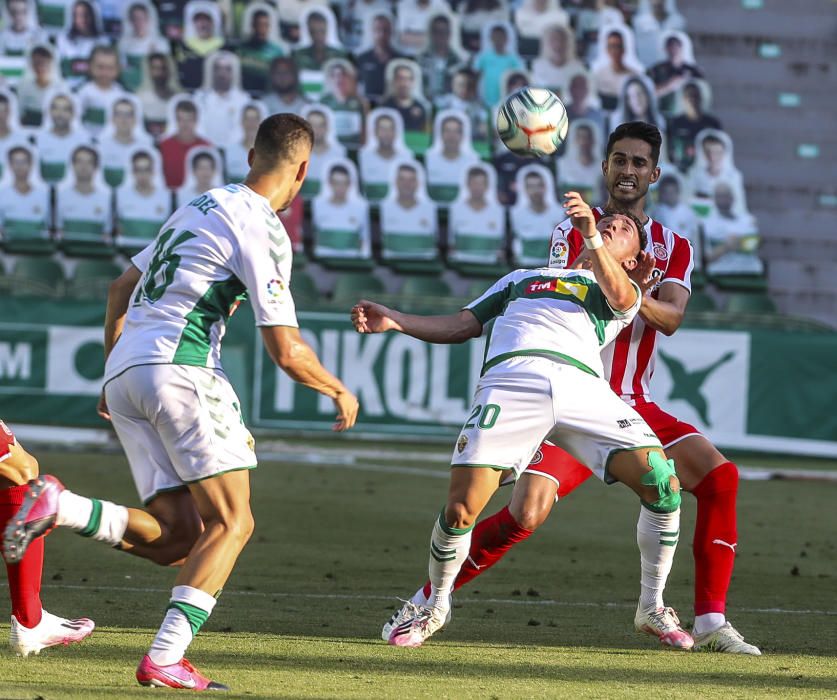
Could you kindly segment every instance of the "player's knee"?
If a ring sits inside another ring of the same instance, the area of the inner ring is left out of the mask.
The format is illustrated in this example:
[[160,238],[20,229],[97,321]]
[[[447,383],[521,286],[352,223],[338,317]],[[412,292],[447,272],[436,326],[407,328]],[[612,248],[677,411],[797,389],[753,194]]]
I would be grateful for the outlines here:
[[245,508],[235,509],[223,514],[217,519],[216,524],[223,529],[225,536],[235,541],[242,547],[245,545],[252,535],[255,528],[255,522],[249,507],[243,507]]
[[679,509],[681,502],[680,483],[675,471],[673,460],[666,460],[664,453],[655,451],[648,454],[648,465],[651,469],[641,478],[640,483],[644,487],[643,502],[650,509],[659,512],[673,512]]
[[445,521],[448,527],[458,529],[469,529],[474,523],[478,514],[471,510],[466,503],[457,501],[447,504],[445,511]]
[[545,504],[540,501],[529,502],[525,501],[519,504],[513,502],[509,507],[509,511],[517,524],[522,528],[533,531],[545,522],[551,510],[551,503]]

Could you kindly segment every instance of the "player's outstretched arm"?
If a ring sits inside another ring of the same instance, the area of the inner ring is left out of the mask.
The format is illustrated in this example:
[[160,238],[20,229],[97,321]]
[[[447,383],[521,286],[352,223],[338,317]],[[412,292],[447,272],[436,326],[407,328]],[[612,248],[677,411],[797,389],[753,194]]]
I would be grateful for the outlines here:
[[287,326],[269,326],[261,328],[262,338],[269,355],[273,361],[295,381],[329,397],[334,401],[337,412],[337,420],[333,427],[334,431],[343,431],[352,427],[356,422],[359,406],[356,397],[346,389],[340,380],[324,368],[314,352],[301,336],[298,328]]
[[596,221],[591,209],[578,192],[566,193],[565,209],[571,220],[572,225],[580,232],[585,241],[585,248],[597,282],[613,310],[622,311],[630,309],[637,301],[637,291],[622,267],[612,256],[602,242],[601,236],[596,227]]
[[[105,359],[106,361],[113,347],[121,335],[132,293],[141,276],[140,270],[132,264],[116,279],[109,285],[106,309],[104,332],[104,350]],[[97,407],[97,413],[106,420],[110,420],[103,389]]]
[[367,300],[361,300],[351,309],[351,320],[358,333],[378,333],[394,330],[427,342],[443,344],[459,344],[482,333],[482,325],[470,311],[462,310],[455,314],[435,316],[424,316],[404,313]]

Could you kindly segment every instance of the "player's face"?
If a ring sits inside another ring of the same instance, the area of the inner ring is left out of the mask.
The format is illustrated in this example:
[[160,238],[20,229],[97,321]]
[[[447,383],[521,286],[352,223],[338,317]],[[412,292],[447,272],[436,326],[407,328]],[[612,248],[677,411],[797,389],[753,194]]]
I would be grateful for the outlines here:
[[704,153],[710,170],[717,171],[722,166],[726,151],[726,150],[723,144],[717,141],[705,141],[703,145]]
[[200,39],[208,39],[212,37],[214,31],[213,20],[209,15],[200,13],[193,18],[193,25],[195,33]]
[[54,124],[54,126],[60,130],[64,130],[70,126],[73,116],[73,106],[70,100],[65,97],[57,97],[50,103],[50,117]]
[[91,63],[90,68],[91,77],[97,83],[103,85],[109,85],[117,80],[119,73],[118,59],[114,56],[101,54],[98,54]]
[[414,197],[418,188],[418,180],[416,172],[411,169],[400,169],[396,178],[396,185],[399,196],[407,199]]
[[607,38],[606,45],[606,49],[609,56],[613,62],[621,61],[624,54],[624,47],[621,35],[617,33],[613,33]]
[[585,101],[589,94],[589,87],[586,78],[582,75],[577,75],[570,81],[569,91],[572,103],[577,104],[581,104]]
[[309,19],[308,26],[312,44],[318,46],[322,46],[326,44],[327,30],[327,25],[325,21],[318,17],[313,17]]
[[88,182],[93,178],[96,168],[94,156],[86,151],[78,152],[73,158],[72,165],[75,177],[79,181]]
[[488,181],[486,175],[482,173],[477,173],[468,177],[468,189],[470,197],[479,201],[483,200],[488,188]]
[[608,158],[603,167],[603,171],[608,192],[615,201],[626,204],[630,204],[642,199],[647,193],[650,184],[657,181],[660,173],[659,168],[654,165],[651,155],[651,145],[639,139],[625,138],[615,142]]
[[180,134],[184,136],[190,136],[194,134],[196,129],[197,119],[196,114],[190,111],[180,110],[176,110],[176,117],[177,129]]
[[332,172],[329,178],[329,183],[334,197],[341,200],[346,198],[349,189],[350,179],[345,173],[339,172]]
[[116,131],[122,134],[130,133],[134,128],[136,124],[136,117],[134,107],[127,103],[119,103],[114,107],[113,114],[113,120]]
[[716,207],[720,212],[725,213],[731,212],[734,202],[734,195],[732,189],[725,183],[718,183],[714,190],[714,202]]
[[631,268],[636,262],[636,257],[639,253],[639,235],[635,223],[628,217],[619,214],[611,216],[605,216],[597,223],[597,229],[600,233],[609,252],[619,264],[627,264]]
[[169,76],[169,69],[167,61],[161,58],[156,58],[149,61],[149,76],[153,84],[164,85],[168,82]]
[[555,59],[562,61],[566,58],[567,48],[567,35],[562,29],[552,29],[548,35],[548,44],[550,51]]
[[144,37],[148,35],[150,26],[149,17],[147,9],[141,6],[136,6],[131,9],[129,18],[134,35],[138,37]]
[[327,134],[327,124],[325,116],[318,112],[311,112],[307,118],[313,130],[314,140],[315,144],[321,144],[325,142]]
[[391,148],[395,139],[395,125],[392,119],[386,118],[379,118],[376,123],[375,128],[375,135],[379,145],[385,148]]
[[219,58],[214,62],[212,73],[212,77],[213,89],[220,92],[226,92],[232,87],[234,70],[232,62],[225,58]]
[[25,30],[27,26],[28,13],[27,10],[27,4],[22,0],[13,0],[7,4],[7,7],[11,26],[15,31],[20,32]]
[[270,34],[270,19],[268,15],[259,13],[254,16],[252,27],[252,33],[255,39],[259,41],[267,41]]
[[393,76],[393,90],[396,96],[402,99],[407,99],[412,95],[415,79],[412,71],[408,68],[397,68]]
[[17,152],[10,157],[9,162],[10,168],[15,178],[19,180],[28,180],[31,173],[31,160],[25,153]]
[[461,123],[458,119],[446,119],[442,125],[441,134],[443,145],[446,150],[458,150],[462,142],[463,134],[463,127]]
[[46,56],[38,54],[33,54],[31,63],[33,71],[37,77],[41,80],[49,76],[52,66],[52,60]]
[[137,186],[144,189],[151,187],[153,183],[153,167],[150,159],[143,157],[135,159],[132,165],[132,175]]
[[496,53],[502,53],[505,51],[508,39],[505,30],[499,27],[491,30],[490,38],[493,48]]
[[665,205],[673,208],[679,204],[680,193],[679,186],[675,180],[669,180],[660,185],[659,194],[660,202]]
[[544,179],[539,175],[534,174],[526,177],[524,181],[524,187],[526,195],[531,203],[541,205],[544,201],[546,186]]
[[209,158],[201,158],[193,165],[193,175],[200,189],[206,189],[211,186],[216,170],[215,165],[213,160]]
[[437,51],[445,51],[449,47],[451,35],[451,31],[449,23],[443,19],[435,19],[431,26],[430,39],[433,49]]
[[246,134],[254,134],[258,129],[261,120],[261,116],[258,109],[248,108],[243,111],[242,118],[242,127]]
[[389,45],[392,31],[390,22],[387,19],[379,18],[374,20],[372,30],[373,42],[380,47],[385,47]]
[[648,96],[645,90],[641,84],[637,82],[631,82],[626,89],[626,98],[628,106],[634,118],[641,118],[647,115],[650,106]]

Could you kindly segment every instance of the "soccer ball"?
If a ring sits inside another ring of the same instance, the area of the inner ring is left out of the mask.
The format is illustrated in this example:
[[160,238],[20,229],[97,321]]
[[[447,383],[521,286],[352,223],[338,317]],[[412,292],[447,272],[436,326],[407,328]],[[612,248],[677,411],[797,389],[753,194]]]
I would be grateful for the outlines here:
[[510,95],[500,106],[497,116],[497,130],[500,138],[508,149],[517,155],[538,157],[550,155],[557,150],[566,137],[568,129],[568,117],[565,107],[558,97],[548,89],[529,87],[523,87]]

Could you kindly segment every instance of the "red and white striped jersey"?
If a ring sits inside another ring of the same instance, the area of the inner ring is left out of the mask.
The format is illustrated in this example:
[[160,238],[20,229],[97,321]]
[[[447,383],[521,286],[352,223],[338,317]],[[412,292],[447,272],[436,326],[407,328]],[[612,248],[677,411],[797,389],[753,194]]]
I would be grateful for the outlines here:
[[[606,375],[614,392],[631,404],[640,399],[650,400],[649,391],[650,381],[654,371],[656,357],[657,331],[647,325],[638,314],[631,324],[621,331],[616,340],[602,350],[602,359]],[[691,275],[694,263],[692,247],[688,240],[680,236],[656,221],[649,219],[645,227],[647,238],[646,250],[654,255],[656,264],[654,274],[658,279],[651,293],[656,298],[661,285],[667,283],[677,283],[691,292]],[[573,228],[568,218],[556,226],[552,234],[549,252],[549,267],[565,267],[571,264],[583,249],[583,240],[579,231]],[[593,212],[597,221],[604,215],[603,209],[596,207]]]

